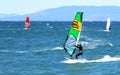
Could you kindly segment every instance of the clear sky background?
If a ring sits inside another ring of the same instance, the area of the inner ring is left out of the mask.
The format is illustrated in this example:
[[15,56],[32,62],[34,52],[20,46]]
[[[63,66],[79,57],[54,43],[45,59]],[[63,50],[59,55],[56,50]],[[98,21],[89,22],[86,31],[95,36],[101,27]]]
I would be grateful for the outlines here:
[[27,14],[32,13],[46,9],[59,7],[62,6],[120,6],[120,0],[0,0],[0,14],[9,14],[13,13],[20,14]]

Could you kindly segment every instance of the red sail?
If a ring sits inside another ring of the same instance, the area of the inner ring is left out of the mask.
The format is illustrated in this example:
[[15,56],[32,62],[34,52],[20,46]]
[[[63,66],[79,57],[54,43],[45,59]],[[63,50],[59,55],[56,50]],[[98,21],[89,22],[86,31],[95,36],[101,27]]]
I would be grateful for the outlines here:
[[25,29],[28,30],[30,27],[30,21],[29,17],[26,17],[25,25]]

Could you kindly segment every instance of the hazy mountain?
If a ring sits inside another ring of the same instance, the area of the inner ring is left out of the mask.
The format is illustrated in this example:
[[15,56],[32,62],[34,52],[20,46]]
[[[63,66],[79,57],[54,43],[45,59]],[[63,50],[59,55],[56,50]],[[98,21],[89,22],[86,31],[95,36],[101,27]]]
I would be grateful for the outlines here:
[[17,14],[0,14],[0,18],[5,18],[17,16],[21,16]]
[[84,12],[83,16],[83,20],[86,21],[106,21],[107,18],[110,17],[112,21],[120,21],[120,14],[119,16],[120,12],[120,7],[116,6],[64,6],[62,7],[55,8],[49,9],[48,9],[41,11],[30,14],[28,14],[20,16],[16,16],[4,18],[0,18],[1,22],[2,20],[15,21],[24,21],[26,16],[29,16],[32,21],[71,21],[73,20],[76,13],[76,12],[80,11]]

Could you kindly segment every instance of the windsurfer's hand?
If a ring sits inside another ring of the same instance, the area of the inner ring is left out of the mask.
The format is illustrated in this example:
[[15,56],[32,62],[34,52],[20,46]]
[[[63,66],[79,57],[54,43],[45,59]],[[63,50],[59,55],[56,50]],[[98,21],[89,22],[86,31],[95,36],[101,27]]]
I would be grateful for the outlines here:
[[76,45],[72,45],[75,46],[76,48]]

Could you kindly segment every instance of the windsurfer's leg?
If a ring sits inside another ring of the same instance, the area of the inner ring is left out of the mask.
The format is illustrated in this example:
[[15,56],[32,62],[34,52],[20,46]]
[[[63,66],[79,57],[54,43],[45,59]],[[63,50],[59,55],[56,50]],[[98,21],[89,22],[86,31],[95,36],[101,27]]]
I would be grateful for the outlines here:
[[77,54],[75,58],[78,59],[78,55]]
[[73,56],[71,54],[70,59],[73,59]]
[[76,54],[76,59],[78,59],[78,56],[83,54],[82,53],[81,51],[80,53]]

